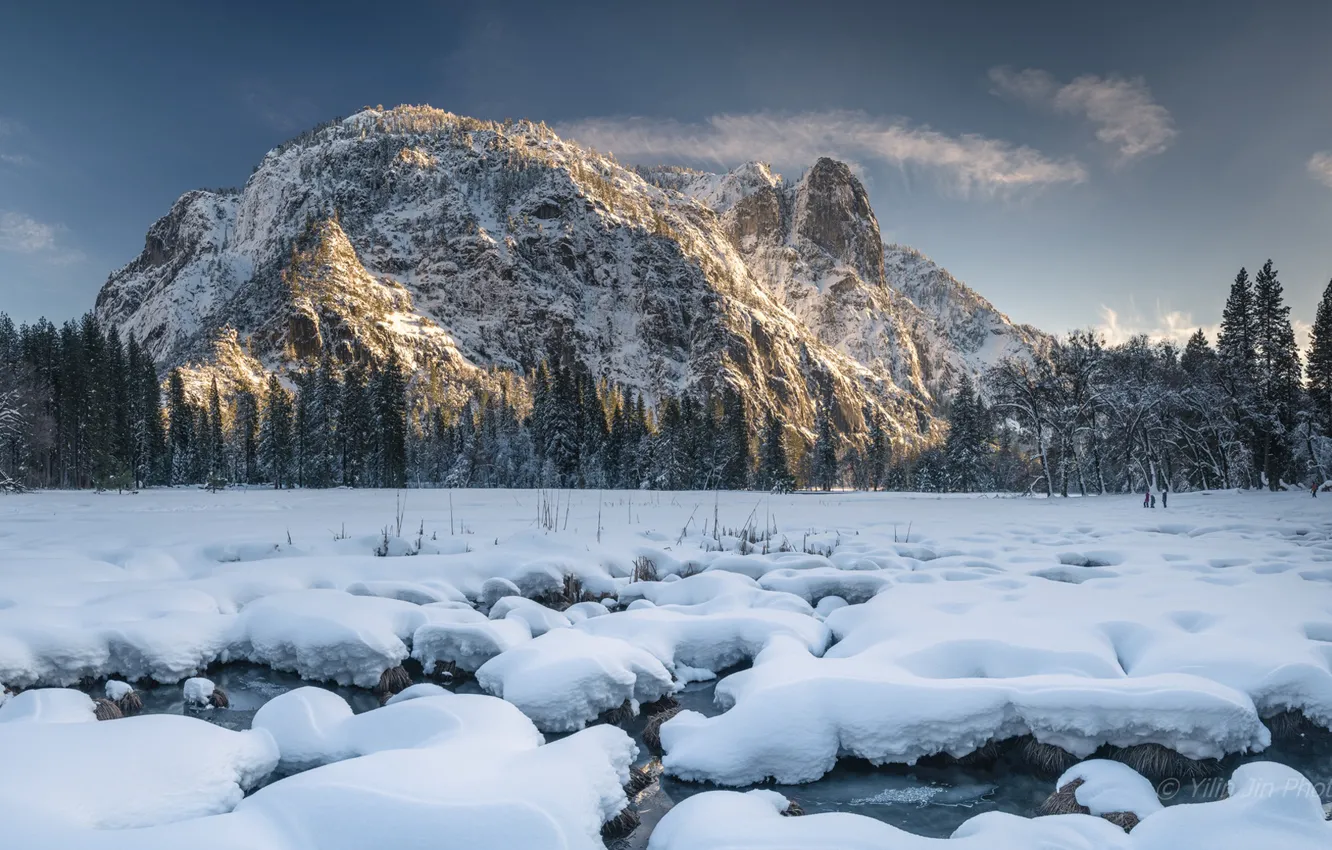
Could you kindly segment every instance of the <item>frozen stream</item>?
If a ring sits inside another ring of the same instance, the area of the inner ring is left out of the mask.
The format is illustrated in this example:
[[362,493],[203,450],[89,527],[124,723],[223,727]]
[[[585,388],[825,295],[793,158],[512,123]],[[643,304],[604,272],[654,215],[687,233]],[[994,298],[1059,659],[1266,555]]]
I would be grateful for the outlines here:
[[[1051,780],[1035,775],[1021,763],[1004,760],[989,768],[930,765],[877,767],[859,760],[844,760],[820,781],[802,785],[766,785],[799,804],[806,813],[842,811],[865,815],[922,836],[947,837],[965,821],[985,811],[1000,811],[1031,818],[1053,790]],[[208,709],[195,715],[233,731],[249,729],[256,710],[278,695],[311,684],[331,690],[347,700],[357,714],[379,708],[379,700],[371,691],[302,681],[298,676],[251,664],[230,664],[211,669],[207,675],[229,695],[228,709]],[[1332,777],[1332,731],[1278,744],[1261,754],[1227,759],[1225,775],[1246,761],[1275,761],[1292,767],[1309,777]],[[717,786],[683,782],[661,774],[656,784],[641,796],[637,805],[643,824],[628,837],[609,844],[618,850],[645,849],[653,827],[677,802]],[[166,685],[140,690],[145,713],[178,714],[186,713],[180,686]],[[718,713],[712,702],[716,681],[689,684],[677,696],[682,706],[711,716]],[[1225,782],[1204,781],[1195,787],[1186,781],[1175,796],[1163,800],[1167,805],[1214,800]],[[653,759],[642,742],[643,717],[625,725],[641,747],[637,764],[646,765]],[[458,692],[481,693],[473,681],[458,686]],[[1325,803],[1332,799],[1325,784],[1316,785]],[[101,685],[90,692],[100,696]]]

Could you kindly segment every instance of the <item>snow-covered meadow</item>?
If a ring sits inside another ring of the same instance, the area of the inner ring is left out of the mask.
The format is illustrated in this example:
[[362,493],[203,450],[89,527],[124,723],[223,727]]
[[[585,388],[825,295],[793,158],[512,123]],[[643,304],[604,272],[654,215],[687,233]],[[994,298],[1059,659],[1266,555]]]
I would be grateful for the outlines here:
[[[349,847],[600,848],[606,839],[659,850],[711,848],[1020,848],[1329,847],[1332,829],[1322,818],[1332,763],[1332,502],[1302,494],[1176,493],[1169,509],[1143,509],[1137,497],[1046,500],[852,493],[774,495],[652,492],[163,490],[135,494],[45,493],[0,497],[0,683],[16,695],[0,697],[0,815],[12,846],[307,850]],[[908,807],[953,806],[952,839],[911,835]],[[1039,817],[1041,798],[988,806],[1008,789],[1035,785],[1080,813]],[[828,790],[849,777],[888,806],[827,805]],[[129,681],[146,706],[139,716],[96,722],[125,691]],[[224,692],[259,671],[288,685]],[[1200,805],[1167,805],[1191,782]],[[971,790],[926,776],[979,777]],[[1141,822],[1128,833],[1111,817],[1128,812]]]

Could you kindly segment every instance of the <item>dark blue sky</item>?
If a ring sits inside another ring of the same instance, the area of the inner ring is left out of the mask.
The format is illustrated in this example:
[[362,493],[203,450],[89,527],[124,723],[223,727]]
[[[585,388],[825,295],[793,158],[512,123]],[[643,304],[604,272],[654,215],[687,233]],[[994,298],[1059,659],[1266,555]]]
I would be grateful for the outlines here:
[[1298,319],[1311,321],[1314,303],[1332,274],[1332,155],[1332,70],[1332,4],[1324,2],[1022,3],[979,2],[528,4],[368,3],[7,3],[0,16],[0,308],[21,319],[70,316],[88,309],[108,272],[137,255],[147,227],[190,187],[240,185],[267,149],[311,125],[369,104],[423,103],[482,118],[539,118],[626,161],[673,161],[714,168],[762,157],[792,178],[820,152],[852,159],[868,184],[885,236],[925,251],[1017,319],[1055,330],[1114,321],[1112,336],[1127,328],[1159,331],[1214,324],[1235,269],[1274,258]]

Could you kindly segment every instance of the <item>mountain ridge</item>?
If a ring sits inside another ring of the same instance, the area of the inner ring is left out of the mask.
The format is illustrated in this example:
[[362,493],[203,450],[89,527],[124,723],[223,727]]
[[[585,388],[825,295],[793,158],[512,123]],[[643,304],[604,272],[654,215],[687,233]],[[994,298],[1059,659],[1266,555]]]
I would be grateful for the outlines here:
[[837,427],[847,434],[864,433],[867,412],[883,414],[902,444],[937,440],[936,400],[959,370],[977,371],[999,356],[1040,346],[1040,333],[1012,321],[918,252],[884,244],[867,193],[846,164],[821,158],[797,181],[786,181],[762,163],[746,163],[723,175],[668,168],[627,168],[534,122],[484,122],[425,107],[370,109],[314,129],[270,151],[240,191],[188,191],[149,229],[142,254],[110,275],[97,300],[97,317],[138,338],[161,368],[209,360],[223,338],[269,369],[301,369],[326,354],[338,361],[382,359],[393,348],[412,369],[458,385],[481,386],[496,369],[527,374],[543,359],[562,358],[654,398],[733,387],[755,414],[777,413],[798,428],[810,429],[819,403],[831,398]]

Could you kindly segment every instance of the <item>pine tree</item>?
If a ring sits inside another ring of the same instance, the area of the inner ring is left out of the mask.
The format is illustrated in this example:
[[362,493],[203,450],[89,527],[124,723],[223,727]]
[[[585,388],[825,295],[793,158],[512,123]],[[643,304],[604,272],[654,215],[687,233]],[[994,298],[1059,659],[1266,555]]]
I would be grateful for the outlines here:
[[396,488],[405,486],[407,479],[407,452],[408,418],[407,384],[401,361],[394,349],[376,377],[375,387],[374,412],[378,445],[379,486]]
[[878,491],[883,485],[887,469],[891,461],[891,448],[882,412],[875,410],[866,410],[866,418],[869,424],[864,460],[866,471],[864,476],[866,488]]
[[270,374],[267,384],[264,415],[259,437],[259,456],[269,478],[277,489],[292,486],[291,474],[294,457],[294,411],[292,397],[281,384],[276,374]]
[[1315,413],[1316,420],[1325,436],[1332,436],[1332,282],[1329,282],[1319,303],[1310,336],[1306,370],[1308,380],[1307,387]]
[[1204,332],[1199,328],[1190,336],[1180,360],[1180,365],[1183,370],[1190,375],[1198,375],[1210,367],[1215,355]]
[[831,490],[838,482],[838,472],[836,448],[836,441],[831,418],[831,397],[818,407],[816,419],[816,438],[814,446],[811,471],[812,485],[825,491]]
[[364,368],[358,363],[353,362],[345,371],[340,398],[337,435],[340,451],[342,485],[355,487],[366,485],[366,469],[369,451],[372,442],[371,433],[373,414],[369,399]]
[[580,408],[577,384],[569,368],[561,364],[555,369],[543,428],[546,439],[545,455],[554,476],[553,484],[562,487],[576,486],[579,464],[580,434]]
[[749,422],[743,399],[735,388],[727,385],[722,393],[719,437],[722,445],[722,464],[720,470],[719,486],[724,489],[741,490],[748,488],[750,472],[752,467],[752,453],[749,430]]
[[760,489],[770,492],[790,492],[795,489],[795,480],[790,468],[785,442],[785,429],[781,422],[773,413],[768,412],[765,419],[761,451],[756,483]]
[[220,484],[224,485],[227,467],[222,402],[216,375],[211,380],[207,404],[207,421],[205,434],[207,458],[206,478],[214,489]]
[[237,392],[235,400],[235,414],[233,428],[236,443],[234,453],[235,463],[233,479],[248,485],[259,483],[259,443],[260,413],[258,399],[253,391],[247,387],[240,387]]
[[949,418],[950,429],[943,451],[943,461],[950,487],[953,491],[970,492],[983,488],[988,481],[989,442],[991,437],[987,411],[977,395],[969,374],[963,372],[951,406]]
[[1262,451],[1262,469],[1271,490],[1278,490],[1282,476],[1288,468],[1291,448],[1287,439],[1293,428],[1297,410],[1300,374],[1299,354],[1289,316],[1289,306],[1284,303],[1283,289],[1272,266],[1272,260],[1268,260],[1255,278],[1254,297],[1256,365],[1258,372],[1258,385],[1262,407],[1259,413]]
[[1246,374],[1250,374],[1256,361],[1257,337],[1257,320],[1254,302],[1254,290],[1245,268],[1241,268],[1231,286],[1230,293],[1224,308],[1217,346],[1219,354],[1228,364]]
[[193,442],[195,423],[192,409],[187,396],[181,370],[177,368],[172,370],[169,376],[168,387],[169,421],[170,425],[168,453],[171,484],[194,483],[191,479],[191,472],[193,468]]

